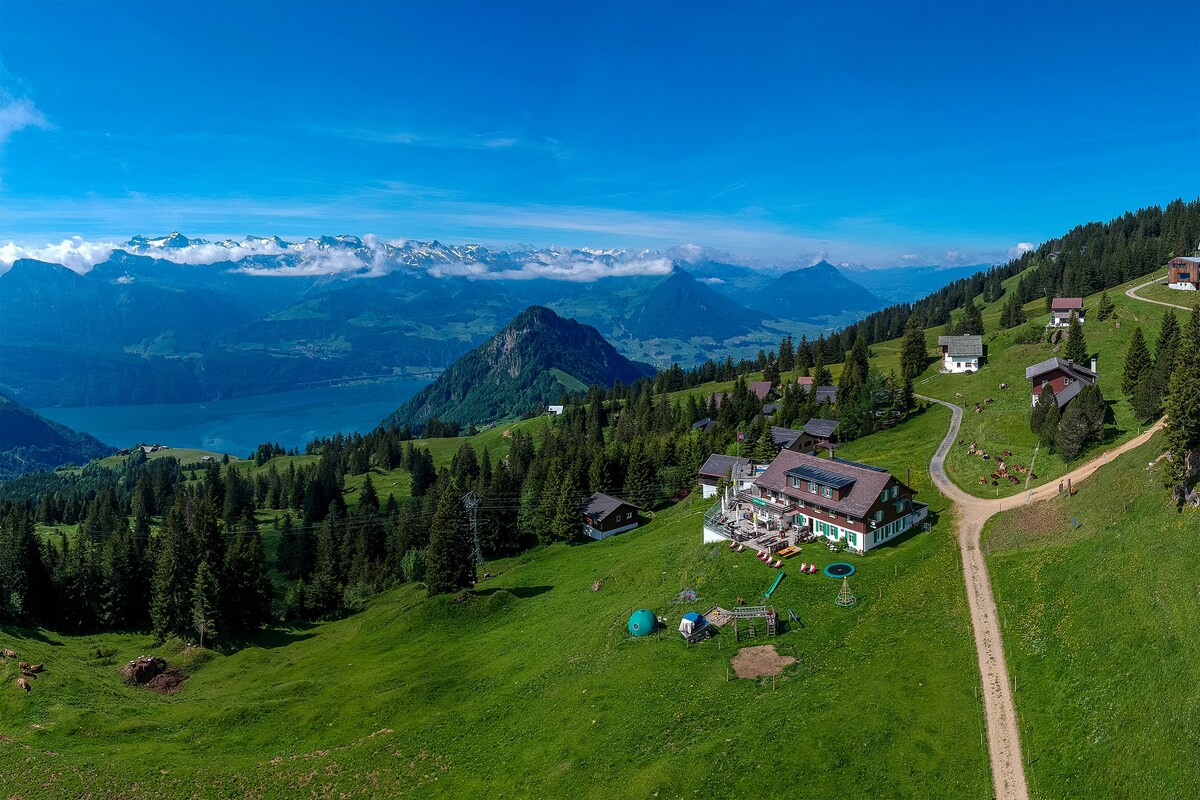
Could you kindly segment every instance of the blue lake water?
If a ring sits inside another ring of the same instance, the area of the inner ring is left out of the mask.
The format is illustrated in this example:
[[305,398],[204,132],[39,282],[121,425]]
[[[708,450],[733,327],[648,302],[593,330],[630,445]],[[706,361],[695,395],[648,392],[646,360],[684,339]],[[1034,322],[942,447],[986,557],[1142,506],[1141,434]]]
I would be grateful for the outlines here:
[[302,447],[313,439],[339,432],[367,432],[377,427],[381,420],[430,382],[425,380],[399,380],[390,382],[354,384],[199,403],[36,409],[41,415],[79,431],[84,431],[115,447],[130,447],[141,442],[210,450],[244,457],[264,441],[277,442],[286,448]]

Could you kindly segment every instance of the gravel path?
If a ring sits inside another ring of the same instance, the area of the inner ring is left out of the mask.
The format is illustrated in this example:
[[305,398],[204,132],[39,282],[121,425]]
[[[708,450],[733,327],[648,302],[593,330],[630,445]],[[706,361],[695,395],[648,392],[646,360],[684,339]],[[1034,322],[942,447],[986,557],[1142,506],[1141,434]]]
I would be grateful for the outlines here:
[[[1057,484],[1048,483],[1023,496],[991,500],[973,497],[952,483],[944,470],[945,457],[957,439],[962,417],[962,409],[950,403],[919,395],[923,399],[951,408],[952,418],[949,429],[931,462],[931,474],[936,485],[954,504],[967,598],[971,616],[982,683],[990,759],[996,800],[1027,800],[1028,794],[1021,751],[1020,737],[1005,657],[997,609],[985,560],[980,545],[981,534],[985,523],[991,516],[1002,511],[1005,503],[1011,508],[1022,502],[1036,502],[1058,496]],[[1075,469],[1063,477],[1064,484],[1069,477],[1073,484],[1093,474],[1099,467],[1123,453],[1144,443],[1163,425],[1161,420],[1146,432]]]
[[[1165,279],[1166,275],[1153,278],[1153,279],[1125,291],[1126,296],[1139,301],[1156,304],[1186,311],[1192,311],[1191,307],[1145,298],[1136,294],[1137,290]],[[1183,295],[1187,292],[1181,292]]]

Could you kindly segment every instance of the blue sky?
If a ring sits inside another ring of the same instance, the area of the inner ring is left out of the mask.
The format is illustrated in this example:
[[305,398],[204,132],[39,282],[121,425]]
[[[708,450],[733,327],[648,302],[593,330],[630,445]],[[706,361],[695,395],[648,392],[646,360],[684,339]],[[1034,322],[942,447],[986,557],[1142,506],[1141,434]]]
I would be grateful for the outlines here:
[[778,265],[829,259],[869,265],[1002,260],[1019,242],[1040,242],[1077,224],[1200,193],[1200,72],[1195,65],[1200,3],[928,4],[422,4],[0,3],[0,241],[34,244],[72,237],[116,240],[177,229],[202,236],[358,234],[511,244],[663,248],[691,242]]

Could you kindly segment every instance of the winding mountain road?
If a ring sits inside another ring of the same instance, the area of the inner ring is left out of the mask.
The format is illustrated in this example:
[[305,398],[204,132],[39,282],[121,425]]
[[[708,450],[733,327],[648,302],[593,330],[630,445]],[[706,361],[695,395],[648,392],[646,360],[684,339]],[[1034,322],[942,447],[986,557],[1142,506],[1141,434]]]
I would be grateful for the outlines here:
[[1193,309],[1186,306],[1145,298],[1136,294],[1137,290],[1158,282],[1167,278],[1163,275],[1152,279],[1144,283],[1140,284],[1125,291],[1126,296],[1139,301],[1156,304],[1186,311],[1190,311]]
[[[1020,736],[1003,646],[998,613],[986,564],[981,547],[981,534],[987,519],[1003,510],[1005,502],[1011,509],[1022,502],[1022,496],[990,500],[971,496],[954,484],[945,472],[944,462],[959,433],[963,411],[958,405],[918,394],[922,399],[945,406],[953,412],[949,429],[931,462],[931,475],[939,490],[952,501],[957,522],[963,572],[982,682],[989,751],[996,800],[1027,800],[1028,792],[1021,752]],[[1147,441],[1164,424],[1160,421],[1137,437],[1104,453],[1068,473],[1062,480],[1077,483],[1095,472],[1100,466]],[[1052,481],[1023,495],[1026,504],[1057,497],[1057,487]]]

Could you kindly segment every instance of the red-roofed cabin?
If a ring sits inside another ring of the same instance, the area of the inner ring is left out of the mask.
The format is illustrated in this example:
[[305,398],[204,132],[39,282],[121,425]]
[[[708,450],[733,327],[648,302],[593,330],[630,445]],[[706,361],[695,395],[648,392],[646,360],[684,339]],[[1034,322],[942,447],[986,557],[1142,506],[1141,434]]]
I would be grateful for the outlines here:
[[1076,315],[1081,323],[1085,321],[1082,298],[1053,298],[1051,305],[1051,319],[1048,327],[1068,327],[1072,313]]

